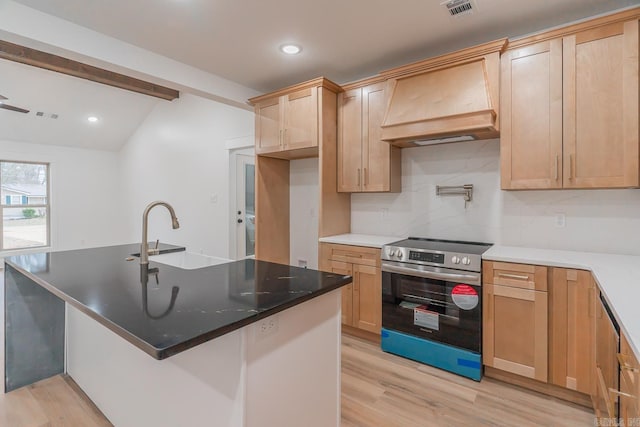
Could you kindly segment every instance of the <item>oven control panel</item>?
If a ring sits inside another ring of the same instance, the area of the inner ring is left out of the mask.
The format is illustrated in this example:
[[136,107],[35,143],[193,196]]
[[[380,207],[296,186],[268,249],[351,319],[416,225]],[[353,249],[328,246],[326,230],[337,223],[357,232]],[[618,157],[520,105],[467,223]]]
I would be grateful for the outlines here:
[[385,245],[383,246],[381,256],[382,260],[420,264],[452,268],[461,270],[474,271],[481,271],[481,257],[478,255],[447,252],[418,250],[407,248]]
[[438,253],[423,252],[417,251],[409,250],[409,255],[408,259],[411,261],[418,261],[432,263],[444,264],[444,254]]

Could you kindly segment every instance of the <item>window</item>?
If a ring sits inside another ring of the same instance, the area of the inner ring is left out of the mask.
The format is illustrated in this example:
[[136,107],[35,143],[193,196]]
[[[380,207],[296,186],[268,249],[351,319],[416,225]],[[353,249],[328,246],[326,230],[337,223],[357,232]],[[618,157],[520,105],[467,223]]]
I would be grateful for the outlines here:
[[41,163],[6,161],[0,161],[0,184],[1,188],[0,203],[0,213],[2,220],[0,227],[0,251],[42,247],[49,245],[49,219],[50,215],[49,194],[49,164]]

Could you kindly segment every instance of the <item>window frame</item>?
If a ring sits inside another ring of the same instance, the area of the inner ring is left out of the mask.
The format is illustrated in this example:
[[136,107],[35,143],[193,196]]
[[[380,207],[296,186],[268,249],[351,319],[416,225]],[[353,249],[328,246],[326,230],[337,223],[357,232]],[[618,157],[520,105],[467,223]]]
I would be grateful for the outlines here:
[[[9,252],[21,252],[30,250],[47,248],[51,247],[51,185],[50,181],[51,173],[51,165],[49,162],[16,160],[4,159],[0,158],[0,164],[7,163],[38,165],[45,166],[46,172],[46,203],[42,204],[25,204],[15,205],[11,204],[7,205],[5,200],[1,197],[0,204],[0,256]],[[15,209],[17,208],[24,208],[40,209],[44,208],[46,213],[46,241],[44,245],[32,246],[16,248],[4,248],[4,209]],[[0,167],[0,186],[2,183],[2,170]]]

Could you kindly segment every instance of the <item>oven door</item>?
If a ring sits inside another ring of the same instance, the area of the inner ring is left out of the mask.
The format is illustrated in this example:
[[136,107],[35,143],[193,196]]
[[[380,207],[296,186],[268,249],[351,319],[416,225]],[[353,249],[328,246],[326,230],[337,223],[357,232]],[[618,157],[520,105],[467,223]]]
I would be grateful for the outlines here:
[[382,324],[384,328],[468,350],[481,354],[481,277],[478,273],[384,261],[382,265]]

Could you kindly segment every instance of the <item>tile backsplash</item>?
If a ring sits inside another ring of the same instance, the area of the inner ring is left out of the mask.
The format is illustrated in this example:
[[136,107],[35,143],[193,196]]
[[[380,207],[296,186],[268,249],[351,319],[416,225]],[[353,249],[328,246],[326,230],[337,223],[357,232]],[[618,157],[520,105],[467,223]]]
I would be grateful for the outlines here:
[[[358,233],[397,236],[413,236],[491,242],[506,245],[640,255],[640,190],[631,189],[617,190],[500,191],[499,144],[498,139],[402,149],[402,193],[390,194],[352,194],[352,233]],[[465,207],[463,196],[436,196],[436,185],[459,185],[474,184],[473,200]]]

